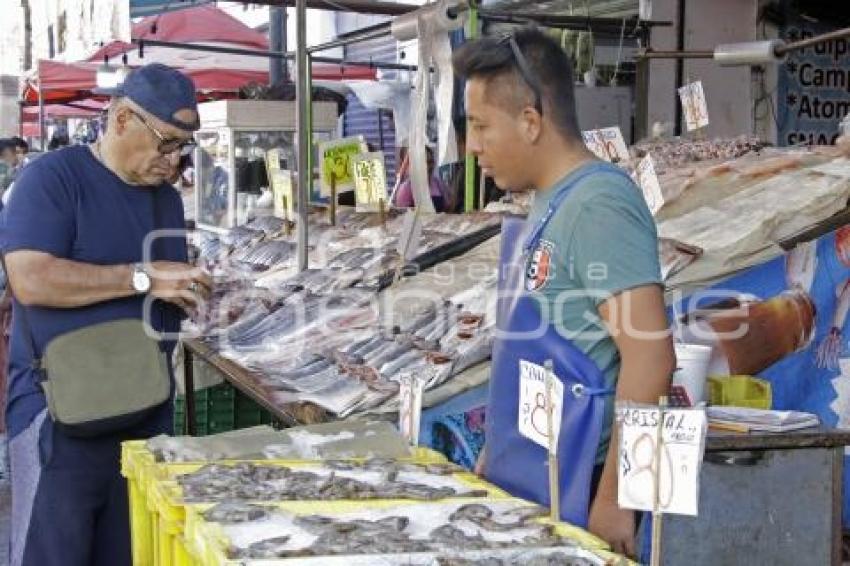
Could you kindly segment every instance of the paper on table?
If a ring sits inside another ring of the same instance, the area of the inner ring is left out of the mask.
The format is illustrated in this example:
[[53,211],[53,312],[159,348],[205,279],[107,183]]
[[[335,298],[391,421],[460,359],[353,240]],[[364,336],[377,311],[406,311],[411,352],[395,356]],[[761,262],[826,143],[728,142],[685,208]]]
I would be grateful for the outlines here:
[[816,426],[820,424],[819,418],[815,415],[808,412],[767,410],[743,407],[720,406],[708,407],[708,417],[710,422],[744,424],[750,431],[780,432]]

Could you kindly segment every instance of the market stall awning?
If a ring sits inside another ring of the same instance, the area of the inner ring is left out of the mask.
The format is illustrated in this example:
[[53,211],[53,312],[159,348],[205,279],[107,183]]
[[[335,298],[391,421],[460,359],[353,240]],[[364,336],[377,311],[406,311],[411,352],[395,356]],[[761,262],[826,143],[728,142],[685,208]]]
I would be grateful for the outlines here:
[[[72,101],[91,98],[95,96],[92,91],[96,86],[96,77],[97,63],[65,63],[49,60],[40,60],[37,67],[37,73],[26,80],[22,100],[27,105],[38,104],[40,84],[43,94],[45,104],[65,104]],[[182,70],[194,81],[201,100],[214,98],[231,97],[242,87],[250,83],[268,84],[269,79],[267,71],[257,71],[216,68],[183,68]],[[313,65],[313,78],[318,81],[371,80],[375,79],[375,69],[367,67],[329,64],[330,65]]]
[[[266,36],[241,22],[215,6],[203,5],[146,18],[132,26],[131,37],[136,40],[146,39],[176,43],[189,43],[267,51],[269,44]],[[104,46],[87,60],[100,62],[106,58],[113,59],[126,54],[128,65],[136,66],[155,61],[175,67],[188,68],[218,68],[262,71],[268,69],[268,60],[263,57],[256,57],[149,46],[145,46],[143,57],[139,52],[138,46],[119,41]]]
[[[106,105],[105,101],[94,100],[90,99],[66,104],[51,104],[45,105],[44,110],[45,116],[55,118],[88,118],[96,116],[101,112]],[[39,118],[39,108],[36,106],[31,106],[23,109],[23,122],[37,122]]]

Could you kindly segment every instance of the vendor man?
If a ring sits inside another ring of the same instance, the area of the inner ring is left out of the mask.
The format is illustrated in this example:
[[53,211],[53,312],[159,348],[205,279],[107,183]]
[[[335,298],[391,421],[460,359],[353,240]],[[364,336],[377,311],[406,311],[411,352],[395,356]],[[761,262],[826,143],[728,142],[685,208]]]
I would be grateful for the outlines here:
[[[187,263],[186,237],[162,237],[153,242],[153,262],[142,265],[145,239],[155,229],[183,230],[185,224],[180,196],[167,182],[199,127],[194,85],[188,77],[164,65],[152,64],[133,70],[110,103],[107,134],[92,146],[78,145],[54,151],[23,169],[0,222],[0,241],[14,297],[7,418],[13,501],[10,563],[14,566],[118,566],[131,564],[128,499],[125,480],[120,476],[120,443],[127,439],[144,438],[172,431],[172,402],[170,398],[129,426],[80,436],[61,426],[50,416],[35,361],[53,338],[101,323],[123,319],[146,319],[158,331],[177,332],[182,310],[189,310],[205,297],[210,277]],[[101,348],[78,351],[92,363],[106,355]],[[163,338],[160,347],[169,357],[175,343]],[[150,304],[145,296],[160,299]]]
[[520,225],[507,224],[503,227],[498,332],[494,350],[487,420],[487,444],[480,468],[488,479],[519,496],[549,503],[545,440],[546,433],[544,367],[551,360],[556,378],[564,385],[561,407],[555,394],[555,410],[562,414],[558,440],[561,515],[566,520],[584,526],[610,543],[617,552],[635,555],[635,513],[617,506],[617,456],[613,410],[615,399],[654,404],[667,391],[675,361],[663,300],[655,224],[638,188],[618,167],[599,160],[585,148],[577,123],[572,66],[558,43],[532,27],[500,37],[489,37],[465,44],[454,56],[455,71],[466,80],[466,109],[469,120],[467,150],[476,156],[482,169],[501,189],[536,192],[528,219]]

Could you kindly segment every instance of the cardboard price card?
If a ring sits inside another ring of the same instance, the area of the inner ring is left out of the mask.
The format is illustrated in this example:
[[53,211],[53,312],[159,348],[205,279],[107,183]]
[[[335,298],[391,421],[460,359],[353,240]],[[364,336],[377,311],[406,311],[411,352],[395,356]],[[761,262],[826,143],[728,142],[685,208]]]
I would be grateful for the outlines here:
[[388,198],[384,156],[383,152],[372,152],[358,155],[353,158],[356,212],[379,212],[381,200],[386,204]]
[[399,430],[404,438],[412,445],[418,445],[420,429],[422,408],[423,382],[414,375],[409,373],[402,376],[399,381],[400,388],[399,393]]
[[618,473],[618,505],[623,508],[653,512],[654,502],[654,480],[656,472],[656,455],[660,466],[658,491],[659,509],[664,513],[696,516],[698,511],[699,489],[699,475],[703,457],[707,423],[704,409],[665,409],[660,445],[657,441],[657,430],[662,411],[657,407],[618,405],[616,413],[620,434],[620,443]]
[[524,360],[520,360],[520,382],[518,422],[518,429],[521,434],[548,450],[549,446],[548,425],[547,418],[549,406],[546,399],[551,396],[552,414],[553,445],[556,453],[559,438],[564,394],[564,384],[557,376],[552,375],[552,390],[548,396],[546,391],[548,370],[544,367]]
[[615,164],[629,162],[629,152],[619,127],[610,127],[596,130],[583,131],[582,134],[586,146],[599,158]]
[[320,179],[321,196],[330,196],[332,191],[331,186],[335,185],[337,193],[354,189],[353,157],[368,152],[363,136],[355,136],[319,143]]
[[707,126],[709,122],[706,99],[701,81],[697,81],[688,84],[678,89],[682,105],[687,130],[692,131]]
[[664,203],[663,193],[658,178],[656,174],[651,156],[647,154],[638,164],[634,174],[635,181],[641,189],[648,206],[653,216],[663,207]]
[[278,169],[274,171],[270,169],[269,176],[272,188],[274,207],[274,215],[291,221],[295,221],[295,201],[291,171]]

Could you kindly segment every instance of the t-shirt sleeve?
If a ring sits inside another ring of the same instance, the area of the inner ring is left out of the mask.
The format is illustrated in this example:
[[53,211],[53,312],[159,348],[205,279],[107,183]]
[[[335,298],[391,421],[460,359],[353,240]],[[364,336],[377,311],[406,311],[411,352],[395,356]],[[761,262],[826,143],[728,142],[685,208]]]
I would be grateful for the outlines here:
[[610,297],[627,290],[650,284],[662,284],[657,246],[657,232],[651,215],[638,194],[628,196],[624,191],[631,191],[635,188],[623,185],[613,192],[606,190],[583,203],[575,221],[574,229],[568,250],[573,269],[585,289],[591,292],[594,304],[598,306]]
[[20,250],[29,250],[46,252],[56,257],[70,257],[76,232],[75,221],[75,207],[67,187],[56,170],[46,164],[34,164],[21,173],[15,184],[15,189],[3,211],[0,220],[0,247],[4,253]]

